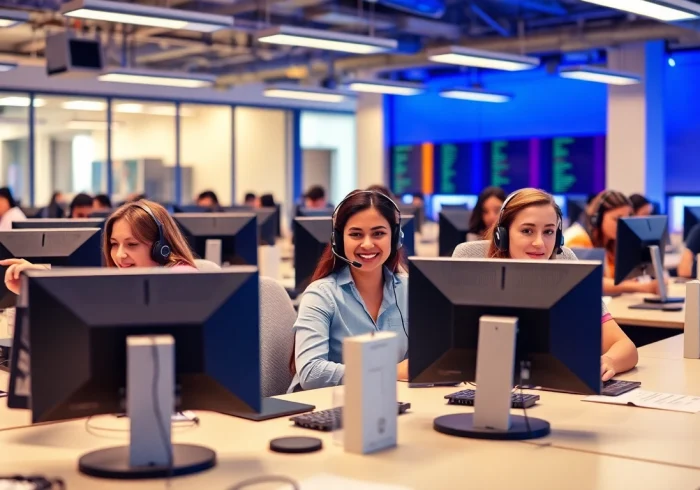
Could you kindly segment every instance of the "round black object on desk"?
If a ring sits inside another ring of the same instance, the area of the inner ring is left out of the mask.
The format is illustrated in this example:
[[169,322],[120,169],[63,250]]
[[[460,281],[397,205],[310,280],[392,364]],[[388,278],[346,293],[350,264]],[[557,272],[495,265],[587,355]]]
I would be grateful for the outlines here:
[[321,450],[323,446],[321,439],[310,437],[282,437],[270,440],[270,449],[276,452],[292,454],[309,453]]
[[546,421],[541,419],[529,417],[527,421],[524,416],[512,415],[510,417],[511,425],[510,429],[506,431],[477,427],[474,426],[474,413],[459,413],[437,417],[434,421],[434,429],[441,433],[454,436],[480,439],[499,440],[525,440],[539,438],[547,436],[550,432],[550,424]]
[[119,479],[139,479],[175,477],[193,474],[210,469],[216,465],[216,453],[212,450],[205,447],[187,444],[172,444],[172,450],[173,462],[172,467],[164,466],[150,466],[130,467],[130,446],[113,447],[94,451],[83,456],[79,460],[79,471],[87,475],[100,478]]

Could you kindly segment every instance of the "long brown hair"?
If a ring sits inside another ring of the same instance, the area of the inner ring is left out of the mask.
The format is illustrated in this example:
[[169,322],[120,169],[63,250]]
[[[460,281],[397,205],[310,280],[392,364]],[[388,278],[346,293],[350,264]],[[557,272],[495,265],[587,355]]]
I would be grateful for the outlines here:
[[123,219],[129,226],[135,239],[151,247],[159,238],[158,228],[153,218],[141,206],[146,205],[162,225],[164,238],[169,243],[171,251],[166,267],[170,267],[180,264],[185,264],[195,267],[193,255],[189,246],[176,224],[165,208],[155,202],[142,200],[126,203],[110,215],[105,224],[103,236],[103,253],[105,264],[109,267],[117,267],[111,256],[111,237],[114,224],[118,221]]
[[[389,196],[375,190],[358,190],[350,192],[338,206],[333,216],[333,232],[336,238],[336,253],[341,256],[347,258],[345,253],[343,240],[345,227],[350,218],[359,212],[372,208],[376,209],[389,223],[392,231],[392,244],[394,244],[396,239],[395,233],[400,223],[400,215],[397,215],[396,206]],[[343,261],[336,258],[331,249],[332,245],[328,244],[325,249],[312,276],[311,282],[324,278],[349,266]],[[407,270],[405,266],[405,258],[403,249],[396,249],[392,246],[392,252],[384,264],[388,269],[394,273]],[[295,349],[293,345],[289,366],[291,373],[296,374]]]
[[633,209],[635,208],[629,198],[624,194],[618,191],[610,190],[600,192],[590,203],[587,209],[586,218],[586,226],[592,243],[595,248],[604,248],[613,253],[615,249],[615,239],[611,239],[606,241],[602,229],[602,223],[606,213],[627,206]]
[[[562,213],[553,196],[546,192],[539,189],[531,188],[525,188],[515,192],[500,213],[500,217],[492,226],[487,233],[486,237],[490,242],[488,253],[488,258],[510,258],[510,254],[508,250],[502,251],[496,246],[495,239],[495,231],[496,227],[501,226],[509,231],[515,219],[519,213],[527,208],[534,206],[552,206],[556,213],[559,221],[557,226],[561,227],[562,217]],[[550,258],[554,258],[558,246],[556,246]]]

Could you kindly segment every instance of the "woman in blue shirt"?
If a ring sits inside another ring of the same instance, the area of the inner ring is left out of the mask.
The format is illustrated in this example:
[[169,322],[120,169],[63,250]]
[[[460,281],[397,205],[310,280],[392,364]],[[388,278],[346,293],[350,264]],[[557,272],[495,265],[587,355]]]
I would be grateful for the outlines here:
[[297,321],[294,326],[295,336],[295,348],[292,368],[295,374],[290,391],[314,389],[342,384],[345,368],[342,357],[342,345],[345,338],[377,331],[394,331],[397,335],[399,348],[396,356],[399,378],[406,379],[408,374],[407,359],[408,340],[407,275],[398,273],[405,270],[401,248],[403,236],[400,227],[400,211],[392,199],[376,191],[353,191],[334,210],[331,243],[320,260],[309,286],[301,299]]

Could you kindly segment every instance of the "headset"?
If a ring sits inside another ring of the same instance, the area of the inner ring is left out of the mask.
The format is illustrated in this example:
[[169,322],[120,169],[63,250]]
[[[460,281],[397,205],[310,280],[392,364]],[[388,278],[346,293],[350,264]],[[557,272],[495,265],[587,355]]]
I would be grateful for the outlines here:
[[611,192],[612,191],[606,190],[599,199],[594,211],[590,216],[590,220],[591,226],[595,229],[599,228],[602,224],[602,217],[603,207]]
[[[402,248],[403,244],[404,234],[401,228],[401,213],[397,204],[390,198],[384,194],[377,191],[360,190],[350,193],[335,207],[332,218],[331,251],[335,257],[355,268],[361,268],[362,264],[356,261],[352,261],[343,256],[337,249],[337,244],[342,242],[343,237],[342,230],[336,229],[336,221],[337,213],[345,202],[349,199],[360,194],[368,194],[377,196],[390,202],[396,212],[397,220],[392,226],[392,247],[391,254],[397,253]],[[403,331],[408,339],[408,336],[402,312],[399,306],[396,290],[396,285],[393,277],[391,278],[396,306],[400,315]]]
[[356,268],[361,268],[362,264],[356,261],[351,261],[342,255],[338,249],[338,243],[342,243],[342,230],[336,229],[336,217],[343,204],[349,199],[360,194],[368,194],[378,196],[391,203],[397,214],[398,218],[396,223],[392,225],[391,233],[392,235],[392,254],[398,251],[403,246],[404,234],[401,228],[401,224],[400,217],[401,213],[396,203],[386,195],[376,191],[368,191],[358,191],[351,193],[342,200],[336,207],[332,215],[331,251],[335,257]]
[[134,204],[142,209],[152,218],[156,225],[158,230],[158,238],[153,245],[151,252],[151,256],[152,260],[161,265],[167,264],[171,253],[171,248],[164,236],[162,223],[157,219],[155,215],[145,202],[139,201]]
[[[499,251],[503,252],[507,252],[509,248],[509,233],[507,228],[501,225],[503,214],[508,204],[522,190],[518,190],[510,194],[503,203],[499,214],[498,223],[494,233],[494,242]],[[555,253],[559,254],[563,253],[564,239],[562,227],[562,214],[560,208],[555,203],[554,207],[558,220],[555,242],[556,246]]]

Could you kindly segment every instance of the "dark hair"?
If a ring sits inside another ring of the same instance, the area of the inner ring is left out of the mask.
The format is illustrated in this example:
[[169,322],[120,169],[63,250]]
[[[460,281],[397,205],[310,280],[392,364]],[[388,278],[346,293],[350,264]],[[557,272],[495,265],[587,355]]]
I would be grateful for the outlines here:
[[245,194],[244,202],[252,199],[253,201],[256,197],[257,196],[253,193],[250,193],[250,192]]
[[41,216],[48,218],[63,218],[65,214],[62,206],[58,203],[58,197],[63,194],[58,191],[53,193],[50,202],[48,206],[42,210]]
[[260,196],[260,206],[263,207],[275,207],[276,205],[274,198],[272,194],[265,194]]
[[106,207],[111,209],[112,205],[110,197],[105,194],[99,194],[94,197],[94,201],[97,201],[100,205],[101,206]]
[[[352,216],[367,209],[374,208],[386,219],[391,226],[392,232],[392,244],[396,242],[393,233],[401,218],[397,215],[395,206],[377,191],[355,190],[348,194],[344,200],[340,203],[334,214],[334,223],[333,230],[342,238],[336,243],[337,247],[336,252],[341,256],[347,258],[345,253],[343,239],[345,226]],[[324,278],[348,266],[345,262],[336,259],[331,250],[330,243],[325,249],[318,263],[310,282]],[[393,250],[384,265],[394,273],[401,269],[406,270],[403,250]],[[295,356],[295,351],[293,347],[289,366],[292,373],[296,373]]]
[[93,199],[90,195],[83,193],[78,193],[73,199],[70,205],[69,217],[73,217],[73,212],[76,207],[92,207],[93,203]]
[[478,198],[475,206],[471,214],[468,229],[468,233],[482,235],[487,231],[487,227],[483,219],[484,204],[489,198],[494,197],[498,199],[503,203],[505,201],[506,197],[504,190],[499,187],[492,186],[483,189]]
[[[349,219],[356,214],[367,209],[374,208],[387,220],[392,227],[392,233],[397,222],[400,218],[396,215],[396,210],[394,205],[376,191],[368,191],[356,190],[348,194],[335,213],[334,230],[340,237],[344,237],[344,229]],[[321,279],[348,266],[345,262],[336,259],[332,252],[330,243],[324,251],[312,277],[311,282]],[[395,273],[401,268],[405,269],[403,250],[393,250],[385,263],[388,269]],[[342,238],[336,245],[338,254],[347,259]],[[392,244],[395,238],[392,234]]]
[[424,200],[424,194],[421,192],[415,192],[411,194],[413,197],[414,198],[418,198]]
[[207,199],[207,198],[212,200],[214,204],[218,205],[219,203],[217,195],[212,191],[210,190],[206,190],[199,194],[197,201],[201,200],[202,199]]
[[[609,251],[614,251],[615,239],[610,240],[606,243],[601,229],[604,217],[607,212],[626,206],[633,208],[633,204],[627,196],[620,191],[608,190],[600,193],[592,200],[587,209],[586,218],[586,226],[594,248],[605,248]],[[599,215],[597,226],[593,226],[592,217],[597,214]]]
[[315,201],[325,198],[325,191],[323,187],[319,186],[313,186],[305,193],[304,197],[309,199]]
[[633,194],[628,198],[632,204],[633,209],[635,213],[640,209],[645,206],[651,203],[647,198],[640,194]]
[[367,188],[368,191],[373,191],[381,193],[395,201],[396,197],[388,187],[382,185],[376,184],[372,185]]
[[17,203],[13,197],[11,190],[7,187],[4,187],[0,188],[0,198],[4,198],[8,201],[10,208],[13,208],[17,206]]

